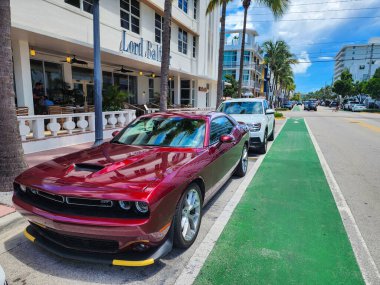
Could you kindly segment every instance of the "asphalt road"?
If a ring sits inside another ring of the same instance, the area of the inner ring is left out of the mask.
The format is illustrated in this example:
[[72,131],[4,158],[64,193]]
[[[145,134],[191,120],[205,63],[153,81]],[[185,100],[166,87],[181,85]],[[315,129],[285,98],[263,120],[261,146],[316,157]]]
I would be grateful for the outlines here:
[[[0,263],[6,274],[9,284],[52,284],[56,285],[63,284],[163,284],[173,284],[178,277],[185,266],[212,226],[238,187],[242,183],[243,179],[234,177],[229,180],[212,200],[205,208],[202,220],[201,228],[197,239],[191,248],[186,251],[175,249],[168,255],[153,265],[147,267],[137,268],[115,267],[96,264],[90,264],[60,258],[45,251],[29,241],[24,237],[21,231],[24,225],[19,225],[10,232],[5,233],[0,231]],[[249,170],[254,165],[258,155],[250,153]],[[278,121],[276,126],[276,132],[284,121]]]
[[344,196],[377,267],[380,268],[380,114],[360,113],[356,113],[344,111],[334,112],[329,108],[323,107],[319,107],[318,112],[310,111],[289,112],[289,116],[299,116],[305,118],[319,145]]

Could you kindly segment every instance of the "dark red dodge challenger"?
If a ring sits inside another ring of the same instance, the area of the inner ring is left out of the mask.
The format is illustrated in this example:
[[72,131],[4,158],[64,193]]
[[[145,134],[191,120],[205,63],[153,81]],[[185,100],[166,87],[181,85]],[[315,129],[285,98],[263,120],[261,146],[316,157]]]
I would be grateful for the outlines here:
[[198,233],[202,216],[202,208],[226,181],[233,175],[244,176],[248,165],[248,143],[249,137],[244,127],[225,114],[213,112],[209,113],[193,113],[159,113],[142,116],[127,126],[110,141],[99,146],[61,157],[34,167],[26,171],[15,179],[13,202],[17,209],[30,223],[24,233],[28,239],[61,256],[86,261],[90,261],[125,266],[142,266],[152,264],[157,259],[168,253],[174,245],[181,248],[188,248],[194,241]]

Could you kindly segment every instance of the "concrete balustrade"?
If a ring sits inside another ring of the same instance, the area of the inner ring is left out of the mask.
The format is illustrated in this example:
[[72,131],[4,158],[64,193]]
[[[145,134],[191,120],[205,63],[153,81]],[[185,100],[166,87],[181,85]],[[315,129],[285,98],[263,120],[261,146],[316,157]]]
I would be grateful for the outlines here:
[[[95,113],[74,113],[72,114],[44,115],[24,116],[18,116],[19,129],[22,141],[46,139],[48,137],[56,137],[78,133],[91,132],[95,131]],[[136,111],[128,109],[127,110],[108,112],[103,112],[103,128],[104,130],[116,128],[121,128],[125,126],[136,118]]]

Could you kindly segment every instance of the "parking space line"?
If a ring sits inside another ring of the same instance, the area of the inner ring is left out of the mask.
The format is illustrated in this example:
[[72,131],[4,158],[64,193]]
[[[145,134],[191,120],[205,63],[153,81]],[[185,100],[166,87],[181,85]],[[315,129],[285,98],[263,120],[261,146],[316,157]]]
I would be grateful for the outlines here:
[[[226,225],[230,219],[232,214],[255,175],[266,155],[261,155],[254,164],[250,171],[246,175],[244,179],[240,185],[215,222],[208,233],[194,253],[176,281],[175,285],[189,285],[193,283],[214,246]],[[286,123],[287,119],[279,128],[276,137],[277,138]],[[268,146],[268,152],[273,144]]]
[[374,261],[364,240],[348,205],[343,195],[337,182],[336,181],[328,164],[305,118],[305,124],[319,159],[331,191],[338,209],[356,258],[366,284],[380,284],[380,273]]

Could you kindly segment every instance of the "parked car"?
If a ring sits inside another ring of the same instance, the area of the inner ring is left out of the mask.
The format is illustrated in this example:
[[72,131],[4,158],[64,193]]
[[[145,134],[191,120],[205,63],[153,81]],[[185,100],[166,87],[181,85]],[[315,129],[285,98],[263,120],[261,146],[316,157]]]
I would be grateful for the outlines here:
[[297,106],[302,106],[302,102],[300,100],[298,103],[297,101]]
[[223,112],[233,117],[236,121],[246,123],[249,129],[250,143],[250,147],[257,150],[260,153],[266,153],[267,149],[267,142],[274,140],[275,125],[274,110],[269,108],[269,104],[265,99],[249,98],[244,98],[240,99],[234,99],[223,102],[219,107],[217,111]]
[[290,110],[293,108],[293,104],[290,102],[286,102],[288,103],[284,103],[282,107]]
[[329,107],[332,108],[336,108],[338,106],[338,102],[334,101],[330,103]]
[[180,248],[189,248],[197,237],[202,217],[202,208],[232,175],[243,176],[247,173],[248,161],[249,134],[234,119],[223,113],[176,113],[155,113],[139,117],[120,132],[115,132],[112,140],[99,146],[67,155],[39,165],[27,170],[15,179],[13,201],[15,208],[31,222],[24,233],[27,238],[56,254],[74,259],[126,266],[142,266],[149,265],[170,251],[173,245]]
[[307,101],[307,103],[305,102],[304,106],[304,110],[308,110],[308,111],[312,110],[317,111],[317,102],[315,101]]
[[351,111],[355,112],[362,111],[366,110],[367,109],[365,105],[363,104],[354,104],[351,109]]
[[346,110],[352,111],[352,109],[353,105],[358,104],[360,104],[360,102],[356,101],[349,101],[348,106],[347,104],[347,109]]

